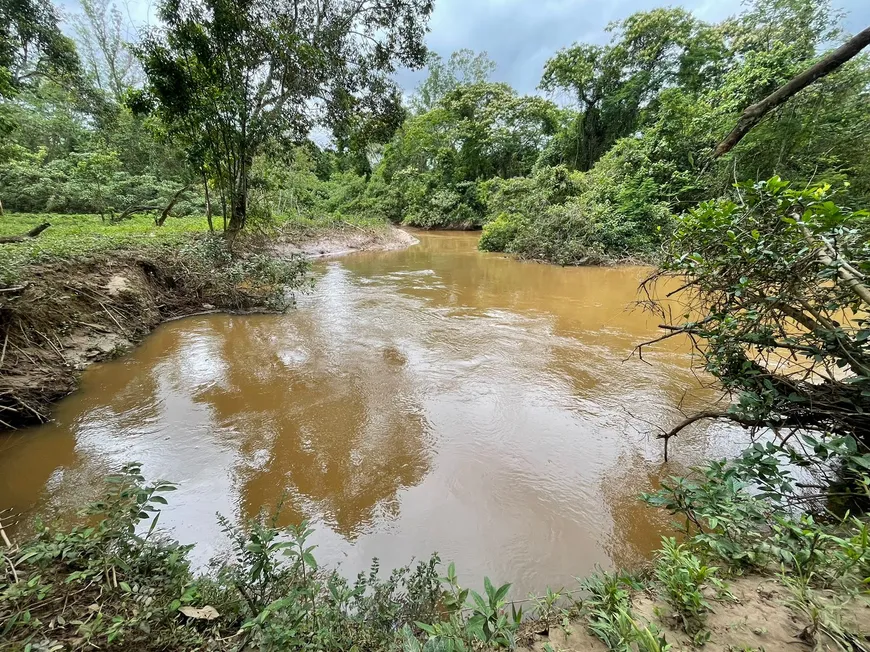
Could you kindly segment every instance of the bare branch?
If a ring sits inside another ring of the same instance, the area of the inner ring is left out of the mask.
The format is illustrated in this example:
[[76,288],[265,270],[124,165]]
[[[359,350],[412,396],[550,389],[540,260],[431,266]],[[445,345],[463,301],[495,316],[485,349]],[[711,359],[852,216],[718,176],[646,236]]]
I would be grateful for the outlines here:
[[761,121],[765,115],[817,80],[831,73],[856,56],[859,52],[870,44],[870,27],[868,27],[822,59],[762,100],[746,108],[734,129],[718,145],[712,157],[717,158],[732,150],[751,129]]

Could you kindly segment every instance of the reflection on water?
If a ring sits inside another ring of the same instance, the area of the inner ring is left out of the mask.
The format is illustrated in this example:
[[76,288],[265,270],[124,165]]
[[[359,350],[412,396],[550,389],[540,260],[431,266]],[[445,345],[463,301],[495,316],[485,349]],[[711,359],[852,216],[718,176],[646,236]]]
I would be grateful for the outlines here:
[[644,356],[653,364],[626,358],[636,344],[656,331],[653,317],[629,309],[645,269],[569,269],[526,263],[476,251],[474,234],[420,234],[421,244],[401,252],[367,253],[317,264],[317,292],[301,298],[299,308],[284,316],[202,316],[164,325],[128,357],[87,370],[80,391],[58,405],[53,423],[0,439],[0,509],[11,507],[29,517],[41,510],[63,515],[99,489],[101,478],[124,461],[140,460],[148,477],[170,479],[181,484],[161,522],[184,542],[196,542],[199,562],[225,547],[214,512],[241,520],[284,499],[283,523],[312,520],[320,559],[355,574],[377,556],[386,568],[439,551],[472,583],[484,576],[514,581],[518,593],[566,583],[597,565],[630,564],[649,556],[668,520],[637,502],[636,495],[705,456],[727,453],[730,432],[714,424],[682,435],[669,466],[663,467],[651,424],[671,422],[678,407],[713,401],[690,372],[688,351],[675,342]]

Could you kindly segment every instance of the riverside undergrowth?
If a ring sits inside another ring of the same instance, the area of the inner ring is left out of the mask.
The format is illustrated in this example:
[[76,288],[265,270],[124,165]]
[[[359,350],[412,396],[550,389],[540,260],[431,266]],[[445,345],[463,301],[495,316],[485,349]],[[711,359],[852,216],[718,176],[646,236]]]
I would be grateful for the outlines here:
[[[803,509],[784,510],[751,479],[762,458],[770,479],[771,461],[754,454],[729,463],[713,463],[690,478],[675,479],[645,499],[688,519],[682,543],[666,538],[650,570],[602,572],[582,581],[578,590],[560,590],[518,601],[509,596],[510,586],[485,580],[481,593],[461,586],[452,563],[442,577],[439,556],[383,574],[376,559],[370,571],[352,580],[318,565],[308,523],[280,529],[277,509],[240,525],[220,518],[232,550],[203,573],[192,570],[188,556],[193,546],[183,546],[160,530],[160,513],[176,485],[166,482],[147,483],[136,463],[107,478],[105,496],[82,512],[80,524],[71,528],[39,524],[33,537],[3,552],[3,575],[0,579],[0,649],[50,650],[98,648],[148,650],[225,649],[430,652],[517,648],[555,629],[584,628],[610,649],[662,652],[679,640],[700,647],[712,640],[707,615],[733,601],[728,582],[748,573],[769,576],[789,593],[783,605],[803,627],[799,636],[812,645],[833,640],[840,649],[866,650],[866,632],[841,614],[847,602],[865,600],[870,586],[870,537],[865,517]],[[858,486],[870,492],[866,455],[852,454],[839,462],[858,475]],[[637,600],[651,597],[660,602],[651,614],[637,610]],[[776,464],[781,480],[788,477],[789,469]]]
[[[278,253],[252,237],[238,238],[231,248],[223,236],[199,230],[197,220],[172,220],[172,228],[157,228],[136,218],[117,226],[79,218],[57,220],[41,235],[23,242],[1,245],[0,286],[0,428],[7,429],[48,420],[51,403],[76,388],[79,372],[91,362],[111,357],[130,348],[164,320],[211,310],[239,312],[284,310],[293,304],[294,293],[308,287],[307,259],[295,253]],[[40,216],[15,216],[18,225],[39,221]]]

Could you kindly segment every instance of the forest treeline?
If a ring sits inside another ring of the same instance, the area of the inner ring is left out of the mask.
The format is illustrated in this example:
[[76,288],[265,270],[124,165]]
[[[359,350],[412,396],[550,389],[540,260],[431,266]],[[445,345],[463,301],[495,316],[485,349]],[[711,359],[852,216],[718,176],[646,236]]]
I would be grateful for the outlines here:
[[[98,214],[107,220],[172,204],[172,215],[221,214],[225,228],[239,230],[250,219],[263,225],[286,219],[360,216],[427,228],[484,229],[480,247],[567,265],[625,259],[657,260],[675,227],[673,217],[703,200],[730,195],[735,183],[777,175],[797,183],[848,184],[848,198],[860,202],[870,195],[870,157],[868,153],[870,58],[858,56],[769,115],[729,156],[714,160],[710,154],[744,109],[798,74],[843,40],[842,16],[827,3],[814,0],[752,0],[739,15],[717,24],[705,23],[681,8],[663,8],[637,13],[610,25],[607,45],[576,43],[558,51],[544,66],[538,95],[522,96],[506,84],[492,81],[497,66],[484,54],[462,49],[446,60],[423,50],[426,3],[398,2],[388,11],[392,27],[410,30],[407,43],[391,37],[368,48],[336,30],[318,42],[322,59],[311,79],[298,81],[303,66],[288,53],[271,62],[264,78],[259,67],[282,30],[254,16],[206,19],[169,4],[160,11],[164,27],[136,33],[110,0],[85,0],[66,30],[49,0],[38,0],[31,15],[4,15],[5,70],[0,107],[0,199],[7,211]],[[407,99],[387,80],[397,65],[425,65],[429,75]],[[356,75],[341,74],[342,85],[329,80],[355,57]],[[310,136],[315,125],[323,126],[319,145]],[[344,9],[329,18],[340,25]]]

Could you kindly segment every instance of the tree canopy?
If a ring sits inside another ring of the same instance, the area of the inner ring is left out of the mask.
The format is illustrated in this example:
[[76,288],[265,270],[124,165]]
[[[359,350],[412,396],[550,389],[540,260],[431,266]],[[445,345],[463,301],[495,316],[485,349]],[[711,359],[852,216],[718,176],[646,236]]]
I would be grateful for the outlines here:
[[154,29],[138,48],[147,78],[146,90],[137,98],[136,107],[155,110],[172,134],[184,139],[196,164],[213,167],[220,191],[230,212],[230,231],[239,231],[246,223],[251,166],[255,156],[263,153],[270,139],[286,139],[299,143],[315,125],[325,125],[340,133],[354,114],[380,115],[398,111],[398,94],[389,76],[398,64],[410,67],[422,66],[425,50],[423,39],[432,0],[344,1],[326,3],[256,0],[241,3],[228,0],[203,0],[189,3],[165,1],[158,11],[164,26]]
[[58,79],[77,75],[80,71],[80,65],[73,41],[60,32],[58,15],[50,0],[7,0],[0,5],[0,97],[9,95],[25,86],[36,84],[40,78],[47,77]]
[[452,53],[446,62],[437,53],[429,51],[426,58],[427,77],[420,83],[411,99],[411,107],[417,113],[423,113],[434,108],[440,100],[459,85],[472,85],[487,82],[496,68],[495,62],[491,60],[486,52],[477,53],[469,49],[461,49]]

